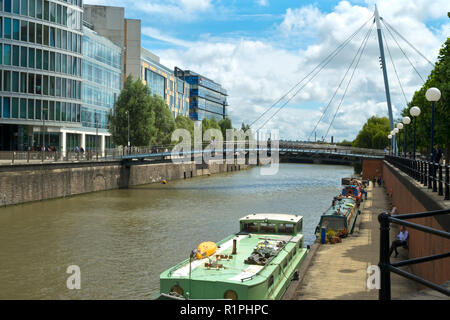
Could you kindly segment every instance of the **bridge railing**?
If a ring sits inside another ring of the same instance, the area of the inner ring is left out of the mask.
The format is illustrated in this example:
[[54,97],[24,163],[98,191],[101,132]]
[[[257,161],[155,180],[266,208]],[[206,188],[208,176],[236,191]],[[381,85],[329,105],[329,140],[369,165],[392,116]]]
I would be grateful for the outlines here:
[[448,164],[443,164],[420,159],[415,159],[393,156],[386,156],[385,158],[388,162],[419,182],[425,187],[432,190],[432,192],[437,192],[438,196],[443,196],[445,200],[450,200],[450,173],[449,175],[450,167]]
[[280,141],[279,145],[281,149],[282,148],[298,149],[313,150],[319,150],[331,153],[334,152],[344,154],[362,154],[379,156],[383,156],[387,154],[384,150],[378,149],[359,148],[335,145],[310,143],[292,142]]
[[399,267],[404,266],[427,262],[450,257],[450,252],[442,253],[429,256],[411,259],[394,263],[390,263],[390,243],[389,236],[391,223],[402,225],[411,228],[448,239],[450,239],[450,233],[447,232],[404,220],[450,214],[450,209],[445,210],[433,211],[427,212],[398,215],[394,218],[389,213],[385,212],[381,213],[378,217],[380,225],[380,253],[379,257],[380,279],[380,283],[379,300],[391,300],[391,286],[390,273],[392,272],[421,284],[446,295],[450,297],[450,290],[442,286],[433,283],[414,274],[399,269]]

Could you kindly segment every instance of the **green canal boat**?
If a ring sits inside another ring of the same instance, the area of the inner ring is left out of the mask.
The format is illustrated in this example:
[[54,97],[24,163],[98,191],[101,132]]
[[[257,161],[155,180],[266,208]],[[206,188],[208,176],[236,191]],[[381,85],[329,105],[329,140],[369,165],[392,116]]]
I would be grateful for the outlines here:
[[308,249],[303,247],[302,222],[302,217],[297,215],[283,214],[251,214],[240,219],[240,231],[224,239],[216,244],[208,242],[200,244],[197,250],[193,251],[188,259],[165,271],[160,276],[160,295],[158,299],[221,299],[251,300],[280,299],[284,294],[292,279],[297,276],[297,270],[307,255]]
[[332,204],[328,210],[324,212],[316,229],[316,234],[320,233],[320,231],[324,226],[327,230],[332,230],[338,233],[352,233],[357,217],[359,210],[359,204],[357,200],[353,197],[347,197],[341,195],[333,198]]

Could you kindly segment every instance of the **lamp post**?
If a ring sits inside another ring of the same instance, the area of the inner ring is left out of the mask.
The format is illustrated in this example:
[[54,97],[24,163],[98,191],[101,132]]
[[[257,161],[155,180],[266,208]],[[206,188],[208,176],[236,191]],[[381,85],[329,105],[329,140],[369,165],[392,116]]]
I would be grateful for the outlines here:
[[391,142],[390,141],[391,146],[390,151],[390,155],[392,155],[392,139],[393,137],[391,133],[390,135],[389,133],[388,138]]
[[432,102],[432,108],[431,129],[430,153],[431,167],[431,177],[433,177],[433,191],[437,191],[436,181],[434,177],[435,176],[434,159],[434,120],[435,102],[439,101],[440,97],[441,97],[441,93],[439,89],[432,87],[427,90],[425,95],[427,100],[431,102]]
[[414,119],[414,132],[413,149],[413,158],[415,161],[416,155],[415,157],[416,151],[416,118],[420,115],[421,111],[419,107],[415,106],[410,109],[410,114]]
[[[404,126],[403,125],[401,122],[396,124],[396,129],[397,127],[400,133],[400,129],[401,130],[402,130]],[[398,141],[399,145],[398,150],[398,155],[401,156],[400,145],[401,145],[400,142],[401,144],[400,139],[400,134],[399,135]]]
[[402,121],[405,126],[404,135],[404,156],[406,159],[407,153],[407,136],[406,125],[410,124],[411,120],[408,116],[404,116],[406,117],[403,117]]
[[[397,143],[397,139],[394,139],[394,142],[395,146],[394,144],[395,151],[395,155],[398,156],[398,149],[396,143]],[[393,129],[394,135],[395,138],[399,132],[399,131],[398,127],[397,127]]]

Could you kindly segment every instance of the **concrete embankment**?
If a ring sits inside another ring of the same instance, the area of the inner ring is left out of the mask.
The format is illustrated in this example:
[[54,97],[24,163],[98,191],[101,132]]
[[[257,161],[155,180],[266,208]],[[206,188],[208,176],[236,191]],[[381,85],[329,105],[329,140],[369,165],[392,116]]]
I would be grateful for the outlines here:
[[[354,232],[340,243],[322,245],[316,242],[311,249],[308,265],[303,266],[300,271],[299,281],[293,281],[284,298],[293,300],[328,299],[371,300],[378,300],[378,289],[368,289],[367,284],[368,275],[367,270],[369,266],[379,264],[379,224],[377,218],[379,213],[390,208],[390,204],[384,188],[370,186],[368,192],[368,199],[361,204],[361,213],[358,217]],[[418,290],[415,283],[392,273],[391,277],[392,289],[392,299],[400,298]],[[392,258],[391,261],[405,259],[407,254],[405,250],[400,248],[398,258]],[[391,239],[399,232],[395,229],[391,229]]]
[[64,197],[93,192],[124,188],[151,183],[181,179],[186,179],[199,176],[247,169],[248,165],[228,164],[216,161],[211,161],[207,164],[183,163],[179,164],[173,163],[148,164],[142,163],[123,164],[118,161],[104,161],[106,162],[61,163],[22,165],[1,167],[0,174],[0,205],[3,206]]

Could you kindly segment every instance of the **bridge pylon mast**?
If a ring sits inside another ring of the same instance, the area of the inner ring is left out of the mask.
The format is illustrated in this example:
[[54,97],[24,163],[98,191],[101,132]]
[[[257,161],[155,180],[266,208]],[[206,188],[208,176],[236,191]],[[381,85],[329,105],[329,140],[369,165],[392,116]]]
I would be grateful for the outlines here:
[[[383,73],[385,88],[386,97],[387,101],[389,116],[391,131],[394,129],[394,125],[392,109],[388,78],[387,75],[387,71],[385,57],[384,53],[383,40],[382,36],[380,18],[378,10],[375,4],[375,20],[377,27],[377,31],[379,47]],[[392,139],[392,149],[395,155],[397,153],[397,148],[396,135],[394,135]]]

